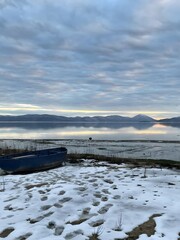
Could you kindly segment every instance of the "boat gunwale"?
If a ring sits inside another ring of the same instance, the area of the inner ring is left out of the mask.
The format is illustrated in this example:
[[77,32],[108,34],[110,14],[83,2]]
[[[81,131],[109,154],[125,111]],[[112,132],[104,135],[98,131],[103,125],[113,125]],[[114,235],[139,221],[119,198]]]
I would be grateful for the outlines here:
[[[8,174],[17,174],[30,173],[42,171],[55,168],[63,165],[67,158],[67,149],[64,147],[61,147],[57,148],[44,149],[40,150],[21,153],[12,154],[8,155],[0,156],[0,168]],[[40,163],[37,163],[37,162],[39,158]],[[59,156],[59,161],[58,159]],[[43,160],[44,157],[44,162]]]

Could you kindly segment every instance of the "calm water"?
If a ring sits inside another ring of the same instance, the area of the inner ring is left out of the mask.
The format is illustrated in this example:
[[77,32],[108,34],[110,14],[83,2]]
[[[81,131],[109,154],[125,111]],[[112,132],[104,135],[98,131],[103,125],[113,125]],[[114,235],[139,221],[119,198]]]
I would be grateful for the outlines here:
[[0,124],[0,139],[87,139],[91,137],[95,140],[140,140],[138,139],[147,140],[176,140],[180,141],[180,125],[175,127],[149,123],[136,123],[132,124],[126,123],[121,124],[103,123],[68,123],[70,124],[62,123],[39,123],[35,122],[27,123],[15,123],[5,122]]

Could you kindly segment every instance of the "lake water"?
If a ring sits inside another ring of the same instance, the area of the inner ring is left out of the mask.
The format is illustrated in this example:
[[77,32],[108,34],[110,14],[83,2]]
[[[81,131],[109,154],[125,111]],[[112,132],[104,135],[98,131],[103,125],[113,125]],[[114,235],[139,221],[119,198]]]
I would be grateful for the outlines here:
[[0,122],[0,139],[89,139],[90,137],[95,140],[169,140],[180,141],[180,125],[175,127],[158,124],[148,123],[136,123],[132,124],[126,123],[80,123],[61,123],[29,122],[30,123],[25,122],[21,123],[13,122]]

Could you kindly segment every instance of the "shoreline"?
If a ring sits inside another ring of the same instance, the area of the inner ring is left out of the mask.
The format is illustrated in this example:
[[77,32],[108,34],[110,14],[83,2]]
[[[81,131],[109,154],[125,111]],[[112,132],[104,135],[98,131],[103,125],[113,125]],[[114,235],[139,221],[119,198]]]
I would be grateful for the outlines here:
[[2,139],[0,142],[0,148],[12,149],[18,149],[20,150],[25,149],[26,151],[31,150],[39,150],[47,148],[64,147],[68,148],[68,154],[74,155],[89,156],[99,158],[102,156],[105,158],[119,159],[119,161],[125,160],[134,161],[168,161],[180,162],[180,146],[179,148],[180,141],[166,141],[146,140],[115,140],[111,141],[107,140],[81,139]]
[[28,138],[2,138],[4,139],[0,139],[0,141],[35,141],[33,142],[45,141],[49,142],[54,141],[80,141],[87,142],[91,141],[96,142],[137,142],[144,143],[142,142],[149,143],[179,143],[180,145],[180,140],[153,140],[138,139],[128,140],[124,139],[120,140],[112,140],[92,139],[92,140],[81,138],[83,139],[77,138],[64,138],[60,139],[56,138],[34,138],[36,139]]

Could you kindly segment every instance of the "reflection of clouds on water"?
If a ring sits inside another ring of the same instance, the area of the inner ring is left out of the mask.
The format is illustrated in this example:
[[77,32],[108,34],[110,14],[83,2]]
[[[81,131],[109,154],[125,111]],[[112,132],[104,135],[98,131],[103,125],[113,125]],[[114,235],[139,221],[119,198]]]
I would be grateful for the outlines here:
[[161,128],[159,129],[166,128],[166,126],[158,123],[157,123],[152,127],[155,128],[159,128],[157,129]]
[[167,134],[167,131],[160,130],[156,130],[155,128],[155,130],[151,129],[149,130],[144,130],[138,131],[136,130],[135,129],[134,134],[147,135],[154,135],[158,134],[159,136],[159,134],[164,135],[162,134]]
[[159,124],[145,123],[114,123],[116,124],[108,123],[71,123],[34,123],[36,122],[30,123],[12,123],[0,123],[0,138],[5,139],[9,138],[10,139],[45,139],[59,139],[67,139],[67,138],[71,139],[75,138],[76,139],[80,138],[85,139],[89,139],[90,136],[96,139],[109,140],[129,140],[142,139],[149,140],[147,139],[164,140],[179,140],[180,128],[176,128]]
[[140,122],[142,123],[134,122],[88,122],[42,122],[0,122],[0,129],[3,128],[11,128],[32,129],[45,129],[62,128],[66,128],[73,127],[80,128],[84,127],[89,128],[100,128],[117,129],[129,127],[133,127],[136,129],[146,129],[151,127],[155,124],[152,122]]

